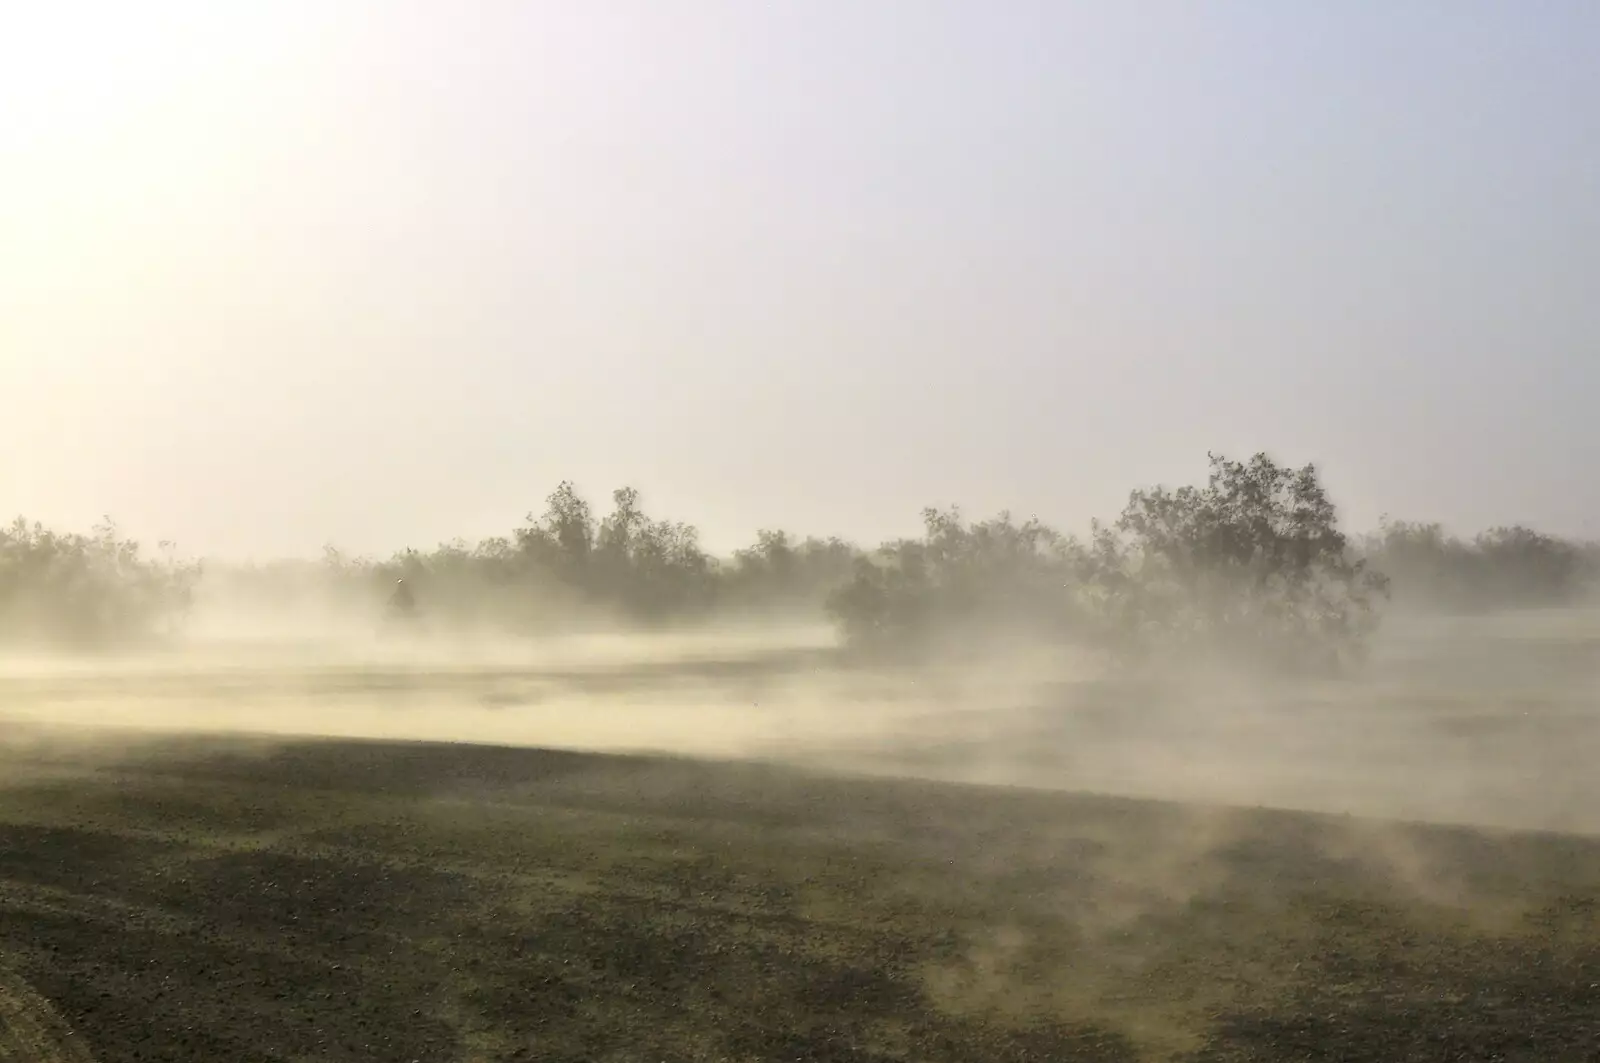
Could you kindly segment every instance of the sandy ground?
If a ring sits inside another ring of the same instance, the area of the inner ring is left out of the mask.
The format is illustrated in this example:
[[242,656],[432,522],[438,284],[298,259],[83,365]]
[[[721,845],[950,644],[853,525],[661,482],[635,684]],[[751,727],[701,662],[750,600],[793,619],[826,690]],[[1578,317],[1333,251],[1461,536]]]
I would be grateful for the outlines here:
[[1115,682],[1062,655],[997,647],[969,660],[909,670],[845,667],[816,630],[708,633],[689,636],[597,636],[529,645],[503,642],[213,641],[168,654],[108,660],[35,659],[0,662],[0,718],[83,727],[389,738],[773,760],[856,772],[1465,823],[1600,833],[1600,628],[1591,613],[1562,613],[1479,620],[1397,622],[1365,676],[1337,682],[1263,683],[1215,672]]
[[1588,616],[1401,625],[1361,679],[1274,684],[1210,670],[1110,678],[1079,659],[998,645],[917,668],[863,667],[804,637],[593,638],[535,645],[243,640],[114,660],[12,659],[0,665],[0,1060],[374,1060],[815,1059],[846,1063],[922,1060],[1254,1061],[1600,1061],[1600,840],[1484,827],[1600,833],[1600,653]]

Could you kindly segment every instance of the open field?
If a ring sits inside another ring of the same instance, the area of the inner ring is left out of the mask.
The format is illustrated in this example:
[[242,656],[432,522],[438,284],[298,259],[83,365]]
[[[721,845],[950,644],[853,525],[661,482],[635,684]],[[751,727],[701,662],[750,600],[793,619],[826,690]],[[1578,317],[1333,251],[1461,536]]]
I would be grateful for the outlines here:
[[536,643],[289,641],[228,642],[118,660],[0,660],[0,721],[151,730],[470,742],[592,751],[767,760],[855,772],[1419,820],[1600,833],[1600,612],[1554,611],[1505,617],[1390,621],[1368,673],[1349,681],[1268,683],[1222,672],[1187,672],[1161,680],[1109,681],[1075,660],[1004,645],[987,645],[970,657],[914,668],[869,667],[844,660],[813,633],[587,638]]
[[830,779],[766,767],[463,746],[322,742],[271,745],[234,739],[147,746],[107,760],[13,736],[11,782],[0,801],[0,933],[9,965],[100,1060],[1064,1059],[1583,1060],[1600,1058],[1600,842],[1572,837],[1397,826],[1352,819],[906,782]]
[[[1552,632],[1449,629],[1395,642],[1363,684],[1267,688],[1218,677],[1134,691],[1015,665],[896,674],[825,665],[812,647],[776,654],[584,663],[211,660],[77,668],[12,666],[0,686],[0,1061],[245,1060],[1327,1060],[1600,1061],[1600,836],[1600,806],[1593,640],[1568,622]],[[1181,800],[1069,793],[1088,788]],[[962,785],[962,778],[1050,789]]]

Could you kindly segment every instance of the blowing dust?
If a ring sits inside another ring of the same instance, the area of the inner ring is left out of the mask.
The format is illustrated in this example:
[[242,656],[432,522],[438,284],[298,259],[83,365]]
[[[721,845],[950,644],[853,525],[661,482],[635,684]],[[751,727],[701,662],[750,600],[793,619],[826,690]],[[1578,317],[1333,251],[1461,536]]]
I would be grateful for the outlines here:
[[601,630],[564,638],[515,640],[480,634],[384,636],[347,618],[327,613],[300,617],[213,617],[184,643],[137,655],[11,657],[0,663],[0,718],[88,734],[108,728],[152,733],[232,733],[461,742],[767,760],[827,770],[1441,822],[1600,833],[1600,699],[1600,625],[1591,613],[1544,614],[1479,621],[1392,623],[1362,675],[1338,680],[1268,681],[1221,669],[1190,668],[1157,676],[1116,674],[1090,657],[991,637],[937,663],[867,666],[838,652],[830,630],[813,625],[755,625],[664,634]]

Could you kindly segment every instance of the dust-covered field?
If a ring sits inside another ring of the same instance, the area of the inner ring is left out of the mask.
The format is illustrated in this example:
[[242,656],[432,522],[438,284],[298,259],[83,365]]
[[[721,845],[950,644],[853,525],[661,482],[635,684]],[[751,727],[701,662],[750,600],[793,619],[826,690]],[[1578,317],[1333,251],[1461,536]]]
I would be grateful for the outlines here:
[[1208,672],[1116,682],[1083,664],[997,644],[933,667],[885,669],[841,662],[822,640],[715,637],[509,645],[217,645],[127,661],[10,660],[0,683],[0,1060],[1530,1060],[1600,1060],[1600,624],[1572,613],[1472,621],[1395,622],[1365,679],[1276,685]]

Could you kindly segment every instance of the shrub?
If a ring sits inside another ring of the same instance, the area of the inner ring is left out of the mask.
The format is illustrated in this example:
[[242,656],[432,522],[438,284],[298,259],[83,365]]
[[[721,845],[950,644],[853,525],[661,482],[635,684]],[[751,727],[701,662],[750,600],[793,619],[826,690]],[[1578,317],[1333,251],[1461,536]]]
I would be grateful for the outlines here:
[[58,533],[19,517],[0,533],[0,632],[10,642],[87,646],[102,646],[148,640],[168,632],[185,616],[199,567],[175,560],[169,543],[161,544],[165,557],[159,560],[144,557],[138,542],[121,537],[109,518],[89,535]]
[[1387,580],[1354,554],[1337,524],[1336,513],[1312,465],[1287,469],[1260,453],[1245,463],[1212,454],[1207,485],[1135,490],[1114,527],[1094,526],[1087,546],[1034,520],[1015,524],[1007,514],[979,524],[964,524],[958,511],[925,510],[923,538],[890,543],[858,562],[852,579],[828,599],[828,608],[848,642],[861,646],[902,648],[921,643],[957,625],[1028,629],[1043,636],[1109,647],[1135,659],[1156,650],[1169,654],[1200,651],[1295,669],[1358,656],[1377,619]]

